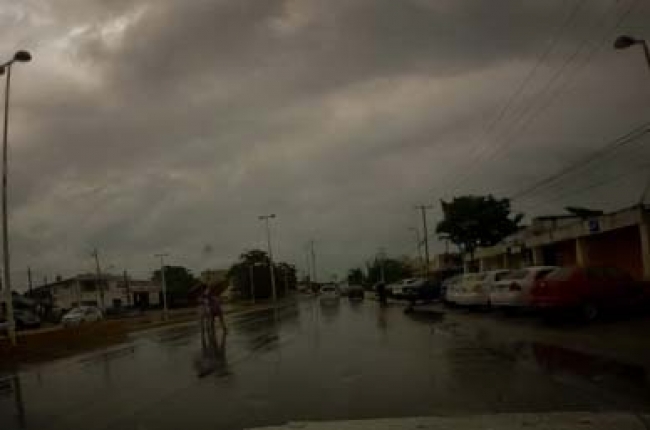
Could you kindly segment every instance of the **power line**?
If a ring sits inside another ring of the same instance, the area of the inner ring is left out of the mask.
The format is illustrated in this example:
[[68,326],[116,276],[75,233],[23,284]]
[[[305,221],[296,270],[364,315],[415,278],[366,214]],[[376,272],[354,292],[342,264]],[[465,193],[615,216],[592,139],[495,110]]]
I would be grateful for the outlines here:
[[[482,130],[482,134],[485,138],[503,118],[515,100],[522,94],[524,90],[529,84],[539,68],[553,50],[560,36],[568,27],[575,18],[579,10],[585,2],[585,0],[578,0],[565,19],[553,32],[545,50],[539,55],[533,67],[528,72],[525,77],[507,99],[505,103],[491,122],[474,137],[473,142],[477,141]],[[466,165],[471,166],[472,158],[480,157],[486,150],[486,144],[476,146],[470,155],[469,160]],[[462,176],[455,176],[456,180],[451,184],[451,188],[456,188],[459,184],[459,179]],[[567,2],[565,1],[561,7],[562,9]]]
[[588,191],[601,187],[601,186],[615,183],[621,180],[636,174],[639,174],[642,170],[650,167],[650,163],[644,163],[631,170],[615,176],[607,178],[604,180],[598,181],[587,186],[566,193],[562,193],[552,198],[536,204],[530,207],[530,209],[535,209],[547,204],[557,201],[570,196],[581,195]]
[[567,166],[554,174],[535,183],[515,193],[511,197],[512,200],[519,199],[533,192],[570,174],[576,169],[581,168],[591,163],[604,155],[609,153],[623,146],[630,144],[650,131],[650,122],[646,122],[612,141],[607,143],[598,150],[591,154]]
[[[512,122],[513,126],[508,130],[502,133],[503,139],[502,141],[493,145],[491,153],[484,157],[483,162],[490,161],[494,161],[503,150],[510,146],[517,134],[522,132],[538,115],[541,111],[540,109],[534,110],[537,103],[534,99],[528,106],[522,109],[520,114]],[[541,90],[537,92],[535,97],[539,100],[543,100],[545,96],[552,88],[555,83],[563,76],[566,71],[568,66],[579,56],[586,44],[589,38],[589,31],[587,31],[585,36],[579,43],[573,52],[561,65],[544,85]],[[592,26],[596,28],[600,26],[606,19],[609,9],[606,9],[600,16],[596,25]],[[551,94],[551,96],[548,100],[552,100],[555,94]]]
[[[522,197],[521,201],[527,200],[536,195],[549,194],[557,193],[562,194],[567,188],[577,184],[580,178],[576,178],[576,173],[581,173],[581,176],[585,176],[591,172],[599,176],[598,173],[602,172],[602,167],[604,163],[612,163],[614,158],[616,158],[623,154],[631,155],[632,157],[616,161],[617,164],[628,166],[641,157],[645,158],[643,155],[638,153],[638,149],[643,149],[643,139],[636,139],[626,145],[617,147],[599,157],[591,163],[579,167],[575,170],[567,175],[568,178],[574,177],[572,181],[567,183],[567,181],[561,178],[543,187],[535,193]],[[622,152],[625,148],[626,152]]]
[[[543,100],[543,93],[550,91],[554,83],[560,80],[567,70],[568,66],[579,57],[583,49],[587,44],[589,37],[584,37],[576,49],[561,66],[547,83],[541,92],[542,96],[541,103],[537,109],[530,109],[518,119],[524,118],[528,112],[530,114],[503,143],[493,154],[495,156],[501,151],[509,146],[517,135],[524,131],[530,124],[534,123],[535,119],[550,106],[552,105],[554,101],[562,95],[561,89],[564,88],[562,84],[556,87],[554,92],[545,100]],[[598,27],[606,21],[611,7],[601,15],[601,19],[597,21],[600,23],[594,27]],[[623,14],[623,19],[632,9],[631,7],[627,12]],[[618,0],[613,0],[612,7],[616,4]],[[609,34],[609,31],[606,31],[605,35]],[[634,6],[633,2],[630,6]],[[577,70],[577,67],[572,70]],[[529,105],[534,107],[534,104]]]

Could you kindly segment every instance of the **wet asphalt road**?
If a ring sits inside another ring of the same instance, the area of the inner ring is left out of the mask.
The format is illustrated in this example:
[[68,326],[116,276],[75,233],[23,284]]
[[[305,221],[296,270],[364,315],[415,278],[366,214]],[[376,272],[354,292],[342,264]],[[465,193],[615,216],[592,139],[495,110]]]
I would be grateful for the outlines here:
[[513,412],[626,410],[647,412],[650,407],[650,390],[644,369],[552,346],[495,339],[477,328],[470,336],[445,323],[445,312],[405,315],[399,305],[380,309],[375,301],[353,304],[344,299],[338,304],[324,305],[309,298],[275,311],[262,311],[230,318],[230,331],[224,342],[203,347],[196,326],[169,328],[134,335],[130,342],[104,350],[38,366],[0,377],[0,429],[15,429],[233,429],[282,423],[292,420],[313,420]]

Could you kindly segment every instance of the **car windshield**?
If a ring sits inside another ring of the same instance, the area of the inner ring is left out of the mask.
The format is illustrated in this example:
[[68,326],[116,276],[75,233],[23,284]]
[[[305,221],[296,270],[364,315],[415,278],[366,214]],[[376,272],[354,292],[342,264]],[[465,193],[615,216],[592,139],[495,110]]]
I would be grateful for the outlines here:
[[0,0],[0,318],[7,321],[0,331],[0,430],[345,429],[574,429],[650,427],[650,0]]
[[553,271],[546,276],[546,279],[551,280],[563,281],[569,279],[573,274],[575,270],[572,268],[561,268]]
[[527,270],[515,270],[504,275],[502,279],[505,280],[520,280],[525,278],[531,273]]

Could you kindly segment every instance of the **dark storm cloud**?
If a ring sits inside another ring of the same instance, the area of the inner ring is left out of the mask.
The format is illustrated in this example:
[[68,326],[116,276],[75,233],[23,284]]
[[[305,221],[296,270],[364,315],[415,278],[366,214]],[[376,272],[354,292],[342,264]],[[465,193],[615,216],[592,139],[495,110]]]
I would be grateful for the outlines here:
[[[263,232],[255,217],[261,213],[276,212],[277,255],[301,263],[302,246],[311,236],[319,240],[324,271],[339,270],[361,262],[383,245],[392,253],[411,252],[409,226],[417,222],[412,203],[435,200],[447,192],[512,192],[512,180],[530,182],[561,166],[566,157],[580,157],[597,143],[635,124],[648,113],[647,97],[638,93],[643,71],[633,53],[600,53],[566,94],[494,157],[470,157],[475,146],[496,147],[509,132],[503,125],[487,136],[480,133],[535,62],[557,28],[580,1],[514,1],[267,0],[118,1],[58,0],[46,3],[34,0],[12,3],[0,13],[0,53],[23,47],[34,51],[35,61],[16,70],[12,122],[12,215],[14,255],[18,265],[40,266],[42,271],[77,271],[91,268],[87,250],[99,246],[108,263],[144,274],[155,264],[150,255],[165,248],[176,262],[198,268],[225,266],[243,249],[263,245]],[[507,117],[511,124],[520,110],[584,38],[594,45],[632,2],[584,1],[575,21],[557,36],[556,47]],[[639,7],[623,24],[641,37],[648,9]],[[481,165],[457,191],[445,185],[473,170],[472,163]],[[622,83],[611,76],[628,76]]]

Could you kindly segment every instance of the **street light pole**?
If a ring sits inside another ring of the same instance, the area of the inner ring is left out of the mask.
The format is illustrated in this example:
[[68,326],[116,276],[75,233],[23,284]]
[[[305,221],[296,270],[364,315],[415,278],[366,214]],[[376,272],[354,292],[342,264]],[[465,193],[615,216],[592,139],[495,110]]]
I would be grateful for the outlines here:
[[[650,70],[650,50],[647,43],[644,39],[637,39],[633,37],[626,35],[622,35],[616,38],[613,45],[615,49],[620,50],[626,49],[635,45],[641,45],[644,53],[644,55],[649,72]],[[650,189],[650,175],[640,197],[639,205],[642,205],[648,192]]]
[[430,205],[419,205],[415,208],[420,210],[422,218],[424,239],[423,239],[425,250],[425,265],[424,276],[428,278],[429,272],[429,255],[428,236],[428,232],[426,211],[434,207]]
[[12,60],[0,65],[0,75],[6,73],[6,80],[4,108],[3,144],[2,177],[2,221],[3,243],[3,260],[4,264],[3,279],[3,284],[5,292],[7,318],[9,339],[12,345],[16,345],[16,336],[10,273],[10,260],[8,236],[8,212],[7,189],[8,165],[8,138],[10,87],[12,66],[14,62],[29,62],[31,59],[31,54],[26,51],[17,51]]
[[623,50],[635,45],[641,45],[645,55],[646,63],[650,71],[650,51],[647,42],[643,39],[637,39],[630,36],[622,35],[617,38],[614,43],[614,48],[618,50]]
[[415,227],[410,227],[409,230],[414,232],[415,234],[416,241],[416,245],[418,260],[421,266],[424,266],[424,262],[422,254],[421,245],[421,240],[419,231],[420,230]]
[[261,220],[265,221],[267,241],[267,245],[269,257],[269,263],[271,282],[273,302],[277,302],[277,297],[276,284],[275,280],[273,262],[273,257],[271,241],[270,223],[270,219],[274,219],[276,216],[274,213],[269,215],[262,215],[258,217],[260,221]]
[[166,320],[168,319],[167,296],[165,273],[164,257],[168,256],[168,254],[162,253],[160,254],[155,254],[154,256],[160,259],[161,271],[162,292],[163,300],[163,319]]

